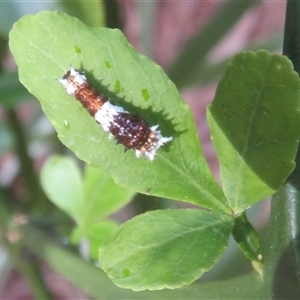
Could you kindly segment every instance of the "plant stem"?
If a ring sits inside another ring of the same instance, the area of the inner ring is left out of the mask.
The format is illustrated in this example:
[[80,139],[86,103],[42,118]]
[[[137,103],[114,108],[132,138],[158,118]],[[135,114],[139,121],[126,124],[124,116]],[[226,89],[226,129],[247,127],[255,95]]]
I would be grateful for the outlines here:
[[[273,299],[299,299],[300,295],[300,286],[299,282],[300,268],[300,173],[300,152],[298,147],[298,152],[296,158],[296,168],[287,180],[286,184],[277,191],[273,198],[271,206],[271,214],[264,256],[264,273],[272,294]],[[289,57],[293,63],[296,71],[300,72],[300,1],[289,0],[287,3],[284,39],[283,54]]]
[[[32,255],[22,243],[18,237],[21,238],[21,233],[17,224],[14,224],[10,215],[5,205],[2,197],[0,197],[0,216],[1,240],[4,246],[8,251],[11,259],[16,267],[23,277],[27,282],[33,294],[35,299],[53,299],[44,283],[43,278],[40,271],[38,262],[35,255]],[[8,237],[11,236],[15,236],[16,240],[11,242]]]
[[287,2],[286,13],[285,28],[284,33],[283,54],[287,56],[293,62],[295,70],[300,74],[300,13],[300,1],[288,0]]
[[28,194],[28,198],[30,199],[30,205],[36,209],[40,203],[44,202],[45,198],[46,198],[40,186],[40,181],[39,183],[38,177],[34,169],[33,161],[28,154],[27,149],[28,149],[26,140],[24,132],[21,124],[14,109],[12,109],[7,111],[8,122],[10,126],[15,139],[16,146],[16,150],[18,157],[20,161],[22,178],[23,178],[26,189]]
[[[300,203],[300,149],[299,146],[296,158],[296,168],[287,180],[287,193],[286,197],[287,205],[287,210],[289,214],[289,234],[293,242],[295,252],[297,272],[298,279],[300,274]],[[286,18],[284,36],[284,41],[283,54],[288,56],[294,64],[295,71],[300,75],[300,1],[287,1]]]
[[105,10],[106,22],[106,26],[110,28],[117,28],[122,30],[123,28],[123,23],[121,18],[120,3],[117,2],[119,1],[113,0],[104,0],[103,3],[104,8]]

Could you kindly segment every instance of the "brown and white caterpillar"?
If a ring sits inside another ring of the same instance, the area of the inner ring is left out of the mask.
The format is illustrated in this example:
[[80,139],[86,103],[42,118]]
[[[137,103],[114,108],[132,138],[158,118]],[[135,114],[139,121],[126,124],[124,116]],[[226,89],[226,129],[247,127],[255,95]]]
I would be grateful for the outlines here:
[[109,132],[109,138],[114,138],[119,143],[125,146],[125,151],[134,148],[137,158],[146,157],[152,161],[154,158],[158,149],[166,143],[172,141],[173,137],[163,137],[157,125],[153,126],[150,126],[145,119],[141,117],[136,113],[129,113],[119,106],[113,105],[109,99],[94,89],[91,84],[88,83],[85,75],[71,67],[69,71],[59,81],[64,87],[69,95],[73,95],[89,113],[102,127],[104,131]]

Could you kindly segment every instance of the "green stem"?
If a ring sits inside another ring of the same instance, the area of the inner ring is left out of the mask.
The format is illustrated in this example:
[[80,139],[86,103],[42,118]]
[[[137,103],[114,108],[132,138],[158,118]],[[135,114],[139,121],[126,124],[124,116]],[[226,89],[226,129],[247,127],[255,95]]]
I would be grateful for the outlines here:
[[[269,288],[272,292],[273,299],[299,299],[300,295],[300,283],[299,279],[300,271],[300,178],[300,152],[298,148],[298,153],[296,159],[296,168],[287,180],[286,184],[276,192],[272,200],[270,221],[267,238],[265,245],[264,262],[264,269],[265,279]],[[300,2],[291,0],[287,2],[283,54],[290,58],[294,65],[295,70],[299,73],[300,69]]]
[[16,146],[16,150],[18,157],[20,161],[22,178],[23,178],[24,182],[32,207],[37,207],[39,203],[44,202],[41,200],[45,200],[45,196],[40,186],[40,181],[39,183],[38,177],[34,169],[34,165],[32,160],[28,154],[27,149],[28,149],[24,131],[15,111],[12,109],[7,111],[8,122],[10,126],[15,139]]
[[298,188],[288,183],[277,191],[272,200],[271,213],[267,237],[265,244],[263,272],[264,276],[265,288],[271,291],[272,299],[299,299],[300,295],[299,268],[299,248],[300,208],[300,194]]
[[287,2],[285,26],[284,35],[283,54],[287,56],[293,62],[295,70],[300,74],[300,14],[299,16],[300,10],[300,1],[288,0]]
[[[289,220],[287,228],[294,248],[294,252],[296,260],[295,263],[295,267],[297,268],[296,275],[299,279],[300,271],[300,202],[300,198],[299,194],[300,190],[300,151],[299,147],[296,159],[296,168],[288,179],[286,184],[287,192],[286,198],[287,204],[281,203],[286,206],[289,216]],[[284,41],[283,54],[288,56],[294,64],[295,71],[300,75],[300,2],[288,0],[287,4],[284,37]]]
[[[46,286],[39,268],[39,265],[35,255],[32,255],[22,243],[22,239],[18,239],[18,237],[21,238],[21,233],[20,229],[17,224],[13,224],[12,219],[4,203],[3,199],[0,199],[0,215],[1,241],[6,249],[8,250],[10,257],[22,276],[27,282],[32,292],[35,299],[53,299]],[[17,239],[11,242],[8,237],[13,235]]]
[[106,26],[110,28],[117,28],[122,30],[123,28],[123,23],[121,17],[120,8],[120,4],[115,0],[104,0],[103,3],[105,11],[106,21]]

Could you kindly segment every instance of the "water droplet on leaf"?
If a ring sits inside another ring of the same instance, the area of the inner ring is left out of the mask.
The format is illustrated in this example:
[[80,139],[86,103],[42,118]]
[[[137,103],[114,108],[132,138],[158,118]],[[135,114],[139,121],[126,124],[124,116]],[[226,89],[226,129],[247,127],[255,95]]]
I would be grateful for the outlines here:
[[70,128],[70,123],[66,120],[64,120],[64,126],[66,130],[69,130]]

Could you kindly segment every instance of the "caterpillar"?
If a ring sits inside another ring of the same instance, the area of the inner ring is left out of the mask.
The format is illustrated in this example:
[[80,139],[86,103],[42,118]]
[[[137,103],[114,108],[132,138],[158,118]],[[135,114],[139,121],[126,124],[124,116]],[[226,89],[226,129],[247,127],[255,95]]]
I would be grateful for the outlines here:
[[165,144],[173,140],[173,137],[163,137],[157,125],[153,126],[150,126],[147,121],[136,113],[130,113],[126,111],[121,107],[113,104],[110,99],[94,89],[92,85],[87,80],[85,74],[78,71],[71,67],[59,81],[66,90],[67,93],[75,97],[95,120],[101,125],[104,131],[109,132],[109,138],[114,138],[118,144],[122,144],[124,147],[124,152],[131,149],[135,150],[136,158],[145,157],[152,161],[153,161],[158,149]]

